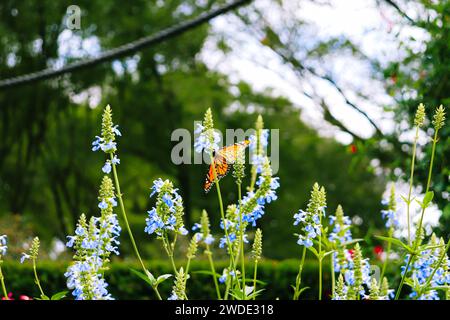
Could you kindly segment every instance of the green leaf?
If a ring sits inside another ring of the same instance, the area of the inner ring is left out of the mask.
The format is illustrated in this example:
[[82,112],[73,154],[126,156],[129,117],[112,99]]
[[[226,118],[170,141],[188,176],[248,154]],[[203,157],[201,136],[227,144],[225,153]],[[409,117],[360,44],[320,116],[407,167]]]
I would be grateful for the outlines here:
[[405,196],[401,195],[400,196],[402,199],[406,204],[410,204],[410,200],[408,200]]
[[312,246],[307,248],[307,249],[311,251],[318,259],[319,257],[319,255],[316,249]]
[[379,236],[375,236],[375,238],[377,238],[381,240],[389,242],[398,246],[402,247],[408,251],[410,253],[414,253],[414,251],[412,248],[405,244],[401,241],[395,238],[389,237]]
[[428,207],[429,203],[430,204],[434,197],[434,192],[432,191],[428,191],[425,196],[423,202],[423,207]]
[[[258,284],[265,285],[268,283],[257,279],[256,282]],[[245,281],[246,283],[250,283],[253,284],[254,280],[250,278],[251,279],[247,278]]]
[[156,280],[154,277],[151,273],[147,271],[148,273],[148,275],[143,274],[143,273],[132,268],[130,268],[130,271],[139,277],[146,282],[151,286],[154,286],[155,282],[156,284]]
[[244,298],[243,293],[241,289],[237,288],[236,288],[232,290],[230,294],[233,297],[238,300],[244,300],[245,296]]
[[298,295],[299,296],[305,291],[311,288],[309,287],[304,287],[300,289]]
[[247,300],[250,300],[257,297],[261,292],[265,290],[266,289],[260,289],[255,292],[253,292],[247,296]]
[[221,275],[221,274],[211,272],[213,271],[207,270],[199,270],[197,271],[193,271],[190,273],[197,274],[204,274],[213,276],[214,275],[218,277],[222,276]]
[[173,276],[171,275],[173,274],[166,274],[159,276],[156,280],[156,284],[155,284],[156,286],[163,282]]
[[446,246],[442,245],[423,245],[425,246],[421,246],[419,251],[427,250],[432,249],[443,248]]
[[353,239],[353,240],[342,243],[342,246],[345,246],[353,244],[359,242],[364,241],[364,239],[359,238],[357,239]]
[[[68,291],[62,291],[57,293],[56,293],[51,296],[50,300],[60,300],[67,296]],[[45,296],[47,298],[45,299],[43,297],[43,301],[44,300],[49,300],[49,298]]]

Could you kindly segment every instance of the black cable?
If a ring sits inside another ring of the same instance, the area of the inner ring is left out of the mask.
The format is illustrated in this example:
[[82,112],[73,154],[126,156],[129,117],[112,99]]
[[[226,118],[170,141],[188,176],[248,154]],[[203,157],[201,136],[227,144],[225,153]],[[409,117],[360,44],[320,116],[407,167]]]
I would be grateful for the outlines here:
[[113,60],[122,57],[127,56],[144,48],[154,45],[181,34],[202,24],[209,21],[218,16],[228,12],[252,1],[253,0],[238,0],[231,3],[210,11],[203,13],[196,17],[179,23],[173,26],[167,28],[149,36],[141,38],[137,40],[104,52],[97,57],[69,64],[62,68],[56,70],[50,68],[35,72],[7,79],[0,81],[0,90],[55,77],[63,74],[72,72],[87,68],[104,62]]

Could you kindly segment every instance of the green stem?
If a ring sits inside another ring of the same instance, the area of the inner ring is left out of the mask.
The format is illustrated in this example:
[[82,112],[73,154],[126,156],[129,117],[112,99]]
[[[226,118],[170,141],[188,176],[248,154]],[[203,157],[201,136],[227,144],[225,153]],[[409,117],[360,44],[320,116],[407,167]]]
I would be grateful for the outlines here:
[[336,296],[335,295],[335,274],[334,267],[333,254],[330,254],[330,258],[331,266],[330,268],[331,272],[332,291],[332,297]]
[[[388,242],[388,244],[386,252],[385,260],[383,264],[382,271],[380,276],[380,280],[381,282],[384,276],[387,265],[387,263],[389,259],[391,248],[391,242]],[[393,231],[391,227],[388,234],[389,239],[390,238],[393,236]]]
[[408,245],[411,245],[410,226],[410,207],[412,191],[415,162],[416,152],[417,143],[418,139],[419,127],[416,127],[416,131],[414,140],[412,158],[411,164],[410,179],[408,196],[407,207],[407,218],[408,238]]
[[255,296],[256,290],[256,286],[257,272],[258,260],[255,260],[254,271],[253,287],[253,291],[254,297],[253,295],[253,300],[256,300],[256,294]]
[[397,290],[396,295],[394,300],[398,300],[399,297],[401,292],[402,287],[406,278],[407,273],[410,265],[411,265],[412,259],[413,254],[411,254],[406,266],[405,271],[401,279],[401,281],[398,289]]
[[[323,230],[321,230],[319,237],[319,246],[318,244],[319,249],[318,254],[319,252],[319,300],[322,300],[322,238]],[[320,216],[320,225],[322,225],[322,213]]]
[[254,166],[252,166],[251,171],[251,181],[249,189],[249,191],[253,192],[256,181],[257,174],[256,167]]
[[[135,253],[145,274],[147,275],[149,271],[146,268],[142,260],[135,241],[130,227],[125,209],[124,203],[122,198],[122,194],[120,189],[120,185],[117,172],[116,166],[113,161],[114,154],[110,153],[111,162],[113,171],[113,175],[116,189],[116,193],[118,198],[120,207],[127,231]],[[156,294],[159,300],[163,300],[156,286],[152,286],[152,287]]]
[[[427,184],[425,194],[425,196],[428,192],[430,187],[431,181],[432,172],[434,159],[435,154],[435,150],[437,142],[437,138],[438,130],[436,130],[433,141],[431,158],[430,163],[428,175]],[[418,229],[419,230],[421,230],[423,222],[424,213],[425,213],[426,208],[425,205],[422,209],[421,217],[419,222]]]
[[40,281],[37,274],[36,261],[35,259],[32,260],[33,266],[34,275],[35,279],[35,282],[37,285],[40,291],[41,295],[41,297],[44,297],[45,295],[41,286]]
[[170,260],[172,267],[174,271],[175,275],[178,274],[178,270],[175,263],[173,256],[173,252],[174,246],[176,239],[174,241],[171,246],[167,234],[165,234],[162,239],[165,250]]
[[205,251],[205,252],[208,257],[209,262],[211,267],[211,270],[213,274],[213,278],[215,286],[217,296],[219,300],[221,300],[221,296],[218,282],[215,268],[214,263],[212,256],[212,252],[210,250],[209,245],[206,245],[207,251]]
[[[416,233],[416,238],[414,242],[414,246],[413,250],[414,254],[411,254],[408,260],[407,267],[403,276],[396,295],[395,299],[397,300],[401,291],[407,272],[410,264],[413,264],[415,256],[416,256],[418,247],[420,242],[420,235],[422,227],[424,214],[427,207],[423,206],[419,222]],[[434,135],[432,149],[431,157],[428,175],[427,184],[425,192],[425,196],[428,192],[430,187],[431,182],[431,178],[434,160],[437,141],[438,130],[436,130]]]
[[[188,258],[186,266],[186,272],[185,287],[186,288],[187,281],[189,274],[189,270],[190,266],[191,258]],[[185,299],[188,300],[187,294],[186,293],[186,289],[185,291]]]
[[[212,155],[213,154],[210,155],[214,178],[219,202],[221,216],[224,226],[224,231],[228,248],[229,248],[230,252],[231,266],[235,266],[233,253],[232,252],[232,245],[229,238],[228,232],[223,205],[219,181],[217,178],[217,175],[216,170],[214,164],[214,159]],[[228,297],[229,285],[227,285],[227,288],[225,294],[225,299]],[[237,280],[237,276],[235,268],[234,267],[235,277]],[[240,288],[239,281],[237,283],[239,288]]]
[[4,281],[4,278],[1,267],[1,260],[0,262],[0,280],[2,288],[3,293],[5,300],[9,300],[9,299],[6,288]]
[[296,287],[294,293],[293,300],[298,300],[300,287],[301,283],[301,278],[303,267],[305,261],[306,253],[306,247],[303,247],[303,251],[301,261],[299,267],[298,276],[297,274],[296,281]]
[[322,259],[320,256],[319,261],[319,300],[322,300]]
[[[242,292],[242,297],[245,298],[246,279],[245,272],[245,258],[244,247],[244,243],[243,238],[244,240],[243,216],[241,210],[239,212],[239,217],[240,237],[240,243],[241,249],[240,247],[241,259],[242,279],[243,279]],[[241,185],[239,182],[238,186],[238,190],[239,204],[241,201]]]

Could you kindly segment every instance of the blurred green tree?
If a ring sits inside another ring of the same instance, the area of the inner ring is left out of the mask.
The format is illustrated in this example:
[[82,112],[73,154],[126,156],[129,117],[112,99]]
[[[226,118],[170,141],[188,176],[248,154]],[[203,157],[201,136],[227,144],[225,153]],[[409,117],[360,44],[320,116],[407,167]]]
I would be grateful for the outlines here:
[[[317,180],[328,189],[330,212],[341,202],[348,215],[359,215],[369,225],[378,211],[383,184],[374,174],[367,170],[369,159],[364,155],[357,156],[335,140],[322,138],[300,120],[300,113],[288,100],[269,91],[256,93],[249,84],[230,80],[227,76],[208,69],[198,56],[211,30],[208,24],[151,49],[147,49],[133,56],[58,78],[0,92],[0,215],[12,214],[27,216],[42,239],[73,233],[73,226],[80,213],[94,214],[97,207],[96,193],[100,182],[103,157],[90,151],[90,143],[99,130],[101,108],[108,103],[112,106],[115,122],[119,124],[124,135],[119,141],[121,183],[138,239],[148,239],[144,233],[146,211],[152,206],[148,195],[152,180],[158,177],[171,178],[185,199],[187,225],[198,220],[201,209],[206,208],[210,213],[212,222],[218,231],[217,201],[212,194],[206,196],[202,189],[206,165],[174,165],[170,160],[171,149],[177,143],[170,140],[171,132],[180,127],[193,131],[193,121],[201,119],[206,108],[212,106],[218,128],[252,128],[258,112],[263,115],[267,128],[280,128],[280,200],[270,206],[263,222],[265,230],[265,256],[277,258],[287,257],[296,248],[292,216],[300,207],[305,207],[312,184]],[[3,1],[0,6],[0,76],[5,78],[82,59],[138,38],[209,9],[216,1],[135,1],[126,4],[98,1],[77,1],[82,11],[81,30],[67,30],[63,18],[70,3],[38,0],[25,2]],[[224,197],[228,202],[236,201],[235,187],[230,176],[224,180]],[[148,254],[157,254],[150,245]]]

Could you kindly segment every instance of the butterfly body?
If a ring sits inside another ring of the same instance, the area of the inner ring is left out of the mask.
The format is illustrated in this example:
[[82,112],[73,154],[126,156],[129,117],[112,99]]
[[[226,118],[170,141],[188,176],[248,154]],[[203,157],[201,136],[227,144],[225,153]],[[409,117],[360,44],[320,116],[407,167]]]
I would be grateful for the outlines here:
[[207,194],[215,181],[216,176],[218,180],[219,180],[228,174],[229,170],[231,169],[231,165],[235,163],[238,156],[240,152],[244,149],[250,144],[250,140],[244,140],[244,141],[236,143],[218,150],[214,155],[213,162],[210,166],[205,180],[204,190]]

